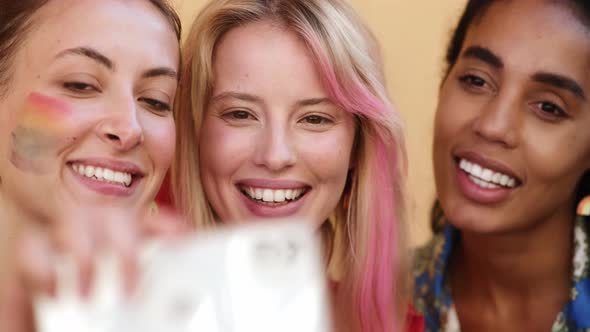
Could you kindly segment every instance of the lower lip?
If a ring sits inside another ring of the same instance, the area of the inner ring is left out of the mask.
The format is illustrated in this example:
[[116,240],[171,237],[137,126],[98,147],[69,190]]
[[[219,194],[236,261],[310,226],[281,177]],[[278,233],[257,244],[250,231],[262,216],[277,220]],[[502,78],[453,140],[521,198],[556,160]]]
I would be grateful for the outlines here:
[[513,188],[500,187],[498,188],[483,188],[476,184],[469,178],[469,174],[462,170],[457,166],[456,168],[459,187],[465,196],[472,201],[483,204],[494,204],[499,203],[509,198],[511,194],[517,187]]
[[244,193],[240,192],[240,196],[246,207],[251,213],[257,217],[266,218],[276,218],[287,217],[292,216],[298,212],[302,206],[309,193],[309,190],[304,196],[295,201],[292,201],[286,204],[282,205],[274,206],[270,206],[263,203],[259,203],[247,197]]
[[115,196],[122,196],[124,197],[132,195],[141,179],[134,179],[129,187],[124,186],[101,181],[93,179],[87,177],[82,175],[70,168],[71,171],[76,179],[83,185],[89,189],[93,191],[104,195]]

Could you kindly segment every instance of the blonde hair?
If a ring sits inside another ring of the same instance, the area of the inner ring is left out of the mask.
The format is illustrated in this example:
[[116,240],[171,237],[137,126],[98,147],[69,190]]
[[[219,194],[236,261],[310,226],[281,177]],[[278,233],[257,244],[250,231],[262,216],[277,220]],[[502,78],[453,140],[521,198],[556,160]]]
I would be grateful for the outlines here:
[[216,44],[229,30],[246,24],[269,19],[297,34],[309,49],[330,98],[343,109],[355,115],[358,125],[355,146],[355,164],[344,193],[329,223],[331,227],[329,242],[334,242],[334,253],[330,255],[330,266],[337,265],[339,272],[336,317],[348,320],[337,330],[400,332],[404,323],[407,293],[405,226],[405,190],[406,154],[401,119],[388,99],[377,42],[350,6],[344,0],[213,0],[204,8],[193,24],[183,49],[184,62],[175,112],[178,129],[176,158],[173,165],[171,181],[174,200],[181,212],[196,223],[197,227],[210,227],[215,224],[214,213],[207,201],[200,178],[199,161],[199,141],[202,118],[207,108],[214,84],[212,69]]

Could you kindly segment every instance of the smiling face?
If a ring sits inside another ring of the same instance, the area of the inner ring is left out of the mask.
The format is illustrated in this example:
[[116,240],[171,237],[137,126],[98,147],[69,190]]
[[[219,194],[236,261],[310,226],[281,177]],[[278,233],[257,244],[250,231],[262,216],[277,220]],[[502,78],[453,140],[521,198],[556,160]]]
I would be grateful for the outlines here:
[[207,198],[217,216],[224,222],[237,222],[260,218],[294,216],[303,217],[319,225],[333,212],[341,197],[349,170],[355,131],[353,116],[339,108],[328,99],[308,50],[296,35],[280,26],[269,22],[257,22],[233,29],[225,35],[217,46],[213,65],[215,81],[213,95],[203,120],[200,141],[200,158],[201,176]]
[[590,167],[590,63],[590,30],[573,15],[570,9],[556,2],[527,0],[493,3],[469,29],[460,55],[441,88],[435,126],[434,149],[434,161],[437,190],[442,207],[450,222],[461,229],[478,232],[502,232],[526,229],[550,220],[564,222],[572,217],[574,189],[583,172]]
[[63,200],[76,202],[80,207],[107,205],[135,210],[143,209],[152,201],[169,166],[174,152],[175,128],[170,108],[175,94],[179,56],[178,43],[172,27],[154,5],[145,0],[123,1],[70,0],[66,1],[51,1],[35,14],[35,25],[14,57],[11,85],[5,97],[0,100],[0,170],[2,203],[23,214],[38,217],[50,217],[54,208]]

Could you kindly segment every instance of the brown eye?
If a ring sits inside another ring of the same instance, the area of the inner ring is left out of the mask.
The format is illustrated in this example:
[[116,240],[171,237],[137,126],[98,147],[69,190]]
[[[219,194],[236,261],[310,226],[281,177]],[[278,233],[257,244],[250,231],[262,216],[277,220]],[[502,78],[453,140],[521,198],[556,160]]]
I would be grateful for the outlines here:
[[235,111],[230,113],[233,118],[238,119],[248,119],[250,116],[251,115],[247,112],[243,111]]
[[222,116],[224,119],[232,121],[257,120],[255,116],[249,112],[245,110],[235,110],[224,113]]
[[304,123],[312,125],[319,125],[332,123],[333,121],[325,117],[317,115],[309,115],[300,120]]
[[547,115],[554,117],[566,117],[567,113],[561,108],[553,103],[549,102],[538,102],[537,106],[539,110]]
[[480,87],[484,87],[486,85],[486,81],[480,77],[479,76],[468,74],[470,75],[465,75],[460,77],[459,80],[463,83],[467,85],[480,88]]
[[82,82],[65,82],[64,84],[63,82],[64,89],[65,88],[73,92],[87,92],[98,91],[98,89],[92,85]]
[[143,102],[149,106],[152,110],[159,111],[170,111],[171,109],[170,105],[164,102],[155,99],[149,98],[139,98],[139,102]]

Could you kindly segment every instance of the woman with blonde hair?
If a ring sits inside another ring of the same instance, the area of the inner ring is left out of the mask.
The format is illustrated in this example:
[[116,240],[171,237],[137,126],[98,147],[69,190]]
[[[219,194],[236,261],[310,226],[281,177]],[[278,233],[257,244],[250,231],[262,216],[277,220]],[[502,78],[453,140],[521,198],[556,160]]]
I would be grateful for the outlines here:
[[321,230],[325,246],[329,276],[333,286],[336,331],[402,331],[407,306],[404,189],[406,157],[401,122],[387,95],[377,42],[347,2],[336,0],[216,0],[209,3],[194,21],[184,47],[182,73],[175,113],[178,126],[177,151],[171,179],[173,195],[182,214],[197,223],[199,228],[263,218],[300,217],[310,221]]

